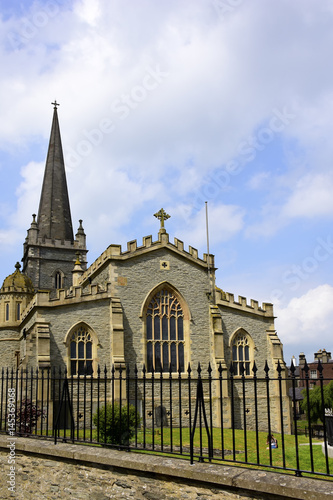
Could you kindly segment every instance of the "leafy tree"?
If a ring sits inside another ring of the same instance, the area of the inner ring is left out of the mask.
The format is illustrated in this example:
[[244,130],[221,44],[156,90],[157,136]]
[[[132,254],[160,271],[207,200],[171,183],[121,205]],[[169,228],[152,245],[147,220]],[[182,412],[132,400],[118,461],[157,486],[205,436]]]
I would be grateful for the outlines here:
[[[322,422],[323,420],[323,413],[324,409],[333,409],[333,380],[328,385],[324,386],[323,389],[324,400],[322,400],[321,387],[317,386],[309,390],[309,401],[310,419],[312,423],[316,423],[318,419]],[[302,392],[304,398],[301,402],[301,406],[305,413],[308,414],[308,406],[307,393],[305,388]]]
[[135,430],[141,423],[141,417],[133,405],[125,406],[120,407],[119,403],[115,402],[112,404],[108,404],[100,408],[93,416],[93,423],[98,427],[97,431],[100,437],[100,441],[112,444],[118,444],[127,445],[130,439],[134,436]]

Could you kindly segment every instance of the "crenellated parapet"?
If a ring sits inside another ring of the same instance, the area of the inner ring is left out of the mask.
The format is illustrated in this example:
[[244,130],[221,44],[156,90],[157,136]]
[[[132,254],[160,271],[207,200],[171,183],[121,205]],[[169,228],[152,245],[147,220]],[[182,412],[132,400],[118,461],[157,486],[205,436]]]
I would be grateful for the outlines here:
[[29,243],[33,245],[54,248],[60,248],[71,249],[76,248],[74,249],[84,248],[84,245],[78,240],[71,241],[69,240],[65,240],[46,238],[39,238],[32,242],[27,238],[26,243]]
[[78,303],[88,302],[88,301],[104,299],[111,297],[111,284],[106,282],[105,286],[98,284],[94,284],[84,288],[80,286],[74,287],[74,286],[68,289],[60,289],[56,291],[56,295],[51,297],[51,292],[47,290],[39,290],[35,295],[31,302],[26,307],[22,314],[22,321],[30,314],[33,309],[40,307],[53,307]]
[[248,312],[256,314],[262,316],[274,318],[273,309],[273,305],[270,303],[263,303],[260,306],[258,301],[251,299],[248,304],[247,298],[242,296],[238,296],[238,300],[235,300],[234,294],[226,292],[216,287],[216,301],[217,305],[227,306],[231,308]]
[[127,242],[127,249],[123,252],[121,245],[110,245],[89,267],[84,273],[81,278],[80,283],[83,283],[93,275],[110,260],[126,260],[151,252],[166,248],[184,258],[188,259],[205,268],[209,267],[213,270],[215,266],[214,259],[214,255],[204,253],[201,259],[199,256],[197,249],[191,246],[190,245],[187,252],[184,248],[184,243],[180,240],[174,237],[174,243],[170,243],[168,233],[159,233],[158,240],[154,241],[153,240],[151,235],[143,237],[142,241],[142,245],[138,246],[136,239]]

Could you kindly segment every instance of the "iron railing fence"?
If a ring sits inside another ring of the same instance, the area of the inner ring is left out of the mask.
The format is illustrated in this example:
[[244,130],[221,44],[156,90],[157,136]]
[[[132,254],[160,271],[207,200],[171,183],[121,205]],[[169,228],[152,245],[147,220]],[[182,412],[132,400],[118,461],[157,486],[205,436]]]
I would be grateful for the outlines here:
[[[189,365],[186,373],[147,372],[144,366],[140,372],[137,367],[114,367],[110,370],[98,368],[95,375],[68,376],[66,369],[2,369],[0,383],[0,432],[15,436],[23,436],[83,443],[134,450],[169,454],[195,460],[261,467],[293,472],[299,476],[306,473],[332,477],[332,462],[326,427],[329,417],[325,411],[327,405],[326,382],[319,362],[319,398],[317,414],[313,414],[311,393],[313,389],[307,365],[305,365],[305,385],[302,394],[307,403],[305,413],[300,421],[297,401],[298,383],[292,366],[290,378],[285,377],[285,369],[278,363],[276,370],[269,369],[267,362],[261,374],[254,363],[251,376],[247,376],[243,367],[240,376],[235,376],[232,365],[228,371],[220,366],[214,373],[210,365],[203,371],[200,365],[194,371]],[[314,429],[321,432],[319,439],[312,433]],[[318,426],[318,415],[323,423]]]

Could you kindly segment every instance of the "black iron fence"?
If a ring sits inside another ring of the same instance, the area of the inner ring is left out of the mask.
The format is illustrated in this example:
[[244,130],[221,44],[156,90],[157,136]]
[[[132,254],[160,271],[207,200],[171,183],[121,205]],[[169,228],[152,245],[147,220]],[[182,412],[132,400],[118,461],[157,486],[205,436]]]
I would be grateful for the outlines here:
[[[250,377],[241,366],[240,375],[235,376],[232,365],[228,371],[220,365],[214,372],[210,365],[203,371],[200,366],[192,371],[190,365],[185,373],[147,372],[145,368],[112,367],[111,371],[98,369],[95,375],[68,376],[66,369],[2,369],[0,384],[0,432],[15,436],[27,436],[65,442],[87,443],[120,449],[177,455],[192,460],[209,461],[268,468],[293,472],[300,477],[304,472],[330,477],[333,465],[326,428],[329,418],[325,409],[327,405],[325,383],[319,362],[320,379],[318,409],[317,413],[312,411],[311,382],[307,368],[302,396],[305,400],[305,413],[300,421],[296,397],[298,382],[292,367],[290,378],[285,377],[285,368],[278,364],[276,370],[269,369],[267,362],[261,374],[254,363]],[[317,438],[312,432],[304,432],[322,424],[322,436]]]

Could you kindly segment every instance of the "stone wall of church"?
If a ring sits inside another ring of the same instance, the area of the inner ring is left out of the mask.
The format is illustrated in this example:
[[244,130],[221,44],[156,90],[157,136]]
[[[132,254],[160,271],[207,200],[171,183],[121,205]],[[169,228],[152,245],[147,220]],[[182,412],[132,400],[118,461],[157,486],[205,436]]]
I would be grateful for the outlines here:
[[233,334],[237,329],[242,328],[247,331],[252,338],[255,345],[254,354],[254,359],[259,370],[258,375],[264,376],[266,374],[263,370],[266,359],[270,368],[273,368],[272,364],[270,348],[267,337],[267,329],[269,329],[273,322],[273,318],[268,316],[268,318],[249,313],[244,311],[240,311],[230,308],[222,306],[219,306],[222,317],[223,333],[225,345],[225,358],[228,369],[230,366],[232,353],[229,347],[230,340]]
[[[114,278],[116,280],[115,293],[120,298],[124,313],[125,346],[126,362],[141,365],[146,362],[145,355],[145,341],[144,318],[140,318],[140,313],[147,296],[156,286],[165,281],[169,283],[180,292],[187,304],[191,315],[190,328],[190,340],[184,348],[188,350],[185,360],[186,364],[190,361],[192,366],[197,367],[198,362],[208,366],[208,362],[212,360],[212,341],[209,320],[209,304],[207,296],[208,286],[207,270],[199,265],[197,265],[174,253],[162,248],[156,251],[123,261],[117,261],[113,270]],[[164,269],[160,262],[167,262],[168,266]]]
[[[232,349],[230,341],[235,331],[242,327],[250,335],[254,343],[253,359],[251,359],[251,366],[250,379],[253,375],[252,369],[254,360],[258,369],[257,373],[258,423],[260,430],[266,430],[268,416],[266,376],[264,369],[266,360],[270,369],[268,374],[270,379],[277,379],[278,375],[275,363],[277,359],[273,360],[272,349],[267,330],[274,330],[274,317],[270,316],[257,315],[249,312],[219,305],[222,317],[223,333],[225,345],[225,359],[228,371],[232,360]],[[275,410],[280,408],[280,402],[278,382],[273,380],[270,384],[270,392],[269,396],[272,428],[276,433],[281,431],[280,413]],[[234,425],[239,428],[244,427],[243,400],[243,385],[240,377],[234,377],[234,408],[236,417]],[[255,423],[254,392],[254,384],[247,382],[245,388],[245,400],[247,425],[254,429]],[[283,406],[283,424],[285,432],[290,432],[290,402],[285,390],[286,385],[284,380],[282,384],[283,388],[282,398]],[[231,425],[231,403],[228,399],[225,413],[229,416],[229,425]],[[227,395],[231,395],[229,383]],[[286,372],[282,372],[282,377],[286,376]],[[282,359],[282,349],[281,353],[280,362]]]
[[8,329],[1,329],[0,332],[0,369],[5,368],[3,369],[10,368],[15,368],[17,363],[16,360],[15,352],[20,350],[19,335],[17,331]]
[[[47,289],[54,288],[54,274],[57,270],[61,270],[65,276],[63,287],[68,287],[72,285],[72,272],[76,256],[75,254],[76,250],[74,247],[70,248],[52,248],[39,246],[30,248],[29,253],[33,252],[40,258],[34,259],[30,257],[27,269],[24,271],[32,280],[36,289]],[[38,274],[40,275],[40,282],[38,286]]]
[[[50,308],[44,308],[42,314],[39,314],[39,318],[35,316],[30,319],[26,324],[26,329],[29,334],[27,338],[29,339],[31,335],[36,335],[34,324],[42,315],[42,322],[49,325],[50,337],[50,348],[51,366],[64,368],[68,360],[68,349],[64,343],[69,330],[79,323],[83,322],[92,329],[98,339],[96,364],[100,364],[103,369],[105,364],[109,367],[111,358],[110,307],[110,300],[107,299],[92,301],[82,301],[78,303],[71,304]],[[31,356],[28,362],[29,366],[36,366],[37,363],[36,356]]]

